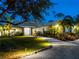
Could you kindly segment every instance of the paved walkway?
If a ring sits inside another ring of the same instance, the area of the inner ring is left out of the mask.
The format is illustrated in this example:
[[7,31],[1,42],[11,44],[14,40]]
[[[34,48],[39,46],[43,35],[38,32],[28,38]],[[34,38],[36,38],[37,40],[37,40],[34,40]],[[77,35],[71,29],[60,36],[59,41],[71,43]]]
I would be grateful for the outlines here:
[[[52,45],[55,46],[64,45],[69,46],[73,46],[71,45],[75,46],[78,46],[79,44],[79,40],[73,41],[68,42],[70,41],[66,42],[68,41],[63,41],[52,38],[42,37],[43,38],[46,40],[50,41],[51,43],[52,41]],[[78,44],[77,45],[77,43],[78,43]]]
[[26,56],[19,59],[79,59],[79,40],[67,42],[62,41],[51,38],[42,37],[45,38],[47,40],[52,42],[53,47],[52,48],[38,53],[30,56]]

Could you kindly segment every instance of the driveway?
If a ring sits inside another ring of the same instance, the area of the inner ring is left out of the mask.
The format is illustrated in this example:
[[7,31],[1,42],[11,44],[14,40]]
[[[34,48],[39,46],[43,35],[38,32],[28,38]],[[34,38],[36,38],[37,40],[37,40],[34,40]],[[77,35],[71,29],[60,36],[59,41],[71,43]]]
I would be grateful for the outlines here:
[[79,44],[79,40],[71,41],[64,41],[58,40],[54,38],[42,37],[43,38],[46,40],[50,41],[51,43],[52,41],[52,45],[55,46],[65,45],[68,46],[78,46]]
[[36,54],[30,56],[26,56],[19,59],[79,59],[79,47],[75,46],[56,46],[58,47],[54,47],[50,49],[40,52]]
[[53,43],[52,44],[53,47],[49,49],[43,51],[36,54],[35,54],[28,56],[21,57],[20,59],[79,59],[79,40],[67,42],[61,41],[56,39],[43,37],[44,38],[49,41]]

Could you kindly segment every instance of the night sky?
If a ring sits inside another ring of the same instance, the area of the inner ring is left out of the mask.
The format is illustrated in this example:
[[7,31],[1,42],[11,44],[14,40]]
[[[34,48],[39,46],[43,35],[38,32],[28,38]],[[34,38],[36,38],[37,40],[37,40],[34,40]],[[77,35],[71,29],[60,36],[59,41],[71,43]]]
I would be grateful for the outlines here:
[[[75,15],[79,14],[79,0],[50,0],[55,3],[54,7],[52,7],[48,10],[47,10],[49,14],[48,16],[48,14],[43,17],[47,20],[45,22],[49,21],[50,20],[55,20],[53,21],[58,20],[60,20],[56,17],[54,17],[54,14],[57,13],[62,13],[66,15],[77,16]],[[20,20],[22,18],[18,16],[18,17],[15,18],[18,20]],[[4,6],[3,5],[0,1],[0,6]],[[3,2],[7,0],[2,0]],[[1,12],[1,11],[0,10],[0,12]],[[53,12],[54,11],[56,12]]]
[[50,0],[57,4],[55,4],[53,8],[52,6],[49,11],[49,16],[47,16],[44,18],[48,21],[49,20],[57,20],[59,19],[53,16],[54,15],[53,12],[54,10],[56,13],[60,13],[60,12],[66,15],[71,15],[72,17],[77,15],[78,13],[79,15],[79,0]]

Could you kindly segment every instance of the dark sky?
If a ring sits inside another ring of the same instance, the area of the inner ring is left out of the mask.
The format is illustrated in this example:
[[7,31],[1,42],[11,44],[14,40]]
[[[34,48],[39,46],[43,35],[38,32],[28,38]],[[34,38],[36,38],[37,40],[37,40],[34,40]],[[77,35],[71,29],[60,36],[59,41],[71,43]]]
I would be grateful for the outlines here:
[[79,14],[79,0],[50,0],[52,1],[57,4],[55,6],[51,8],[49,12],[50,12],[49,16],[46,16],[46,19],[49,20],[56,20],[58,18],[53,17],[53,9],[56,13],[60,13],[60,12],[66,15],[77,16],[75,15]]
[[[55,7],[52,7],[48,10],[47,10],[49,14],[50,15],[48,15],[44,17],[46,20],[46,21],[51,20],[60,20],[58,18],[54,17],[53,11],[55,11],[55,13],[62,13],[66,15],[77,16],[75,15],[79,14],[79,0],[50,0],[55,3],[57,4],[53,6]],[[20,20],[21,18],[22,17],[17,17],[15,18]],[[3,5],[0,1],[0,7],[2,5],[3,7]],[[2,0],[3,2],[7,0]],[[0,12],[1,12],[1,11],[0,10]]]

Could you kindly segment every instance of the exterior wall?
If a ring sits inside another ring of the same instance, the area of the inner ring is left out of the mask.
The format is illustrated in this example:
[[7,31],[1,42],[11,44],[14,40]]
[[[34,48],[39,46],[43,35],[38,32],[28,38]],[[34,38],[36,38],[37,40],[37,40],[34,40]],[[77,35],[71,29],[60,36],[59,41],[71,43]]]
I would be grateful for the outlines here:
[[22,28],[12,28],[10,31],[10,35],[15,35],[15,34],[19,35],[19,33],[22,33]]
[[36,28],[28,27],[21,27],[23,28],[17,27],[11,27],[13,28],[9,31],[7,30],[3,31],[3,34],[2,35],[0,30],[0,36],[4,35],[2,36],[6,35],[4,33],[5,32],[7,36],[10,35],[10,36],[21,33],[24,33],[25,36],[30,35],[34,35],[38,32],[44,33],[43,32],[43,31],[47,31],[49,29],[48,26],[43,27]]
[[18,35],[21,33],[23,33],[26,37],[28,35],[32,35],[32,28],[30,27],[12,27],[12,28],[9,32],[8,30],[2,31],[2,34],[0,30],[0,36],[6,36],[4,35],[8,36],[11,35],[9,36]]
[[21,32],[22,34],[22,28],[16,27],[18,28],[12,27],[12,29],[10,31],[6,30],[2,31],[4,30],[0,31],[0,36],[12,36],[18,34],[18,36]]
[[0,35],[1,37],[1,33],[0,31]]
[[50,29],[49,26],[46,26],[42,28],[44,29],[42,30],[46,31]]
[[36,28],[33,28],[32,31],[32,35],[35,35],[36,33]]
[[47,31],[49,29],[48,26],[44,26],[46,27],[35,28],[34,27],[32,32],[34,36],[35,35],[36,35],[37,32],[39,32],[43,33],[43,31]]

